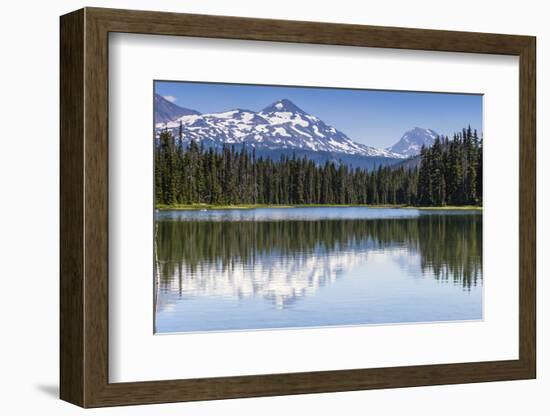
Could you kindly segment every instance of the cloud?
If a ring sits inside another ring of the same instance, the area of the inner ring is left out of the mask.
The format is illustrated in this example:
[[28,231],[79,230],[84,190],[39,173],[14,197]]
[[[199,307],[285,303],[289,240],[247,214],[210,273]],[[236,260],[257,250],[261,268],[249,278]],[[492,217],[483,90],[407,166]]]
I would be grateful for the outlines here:
[[165,96],[163,96],[163,98],[170,102],[174,103],[177,99],[175,96],[167,95]]

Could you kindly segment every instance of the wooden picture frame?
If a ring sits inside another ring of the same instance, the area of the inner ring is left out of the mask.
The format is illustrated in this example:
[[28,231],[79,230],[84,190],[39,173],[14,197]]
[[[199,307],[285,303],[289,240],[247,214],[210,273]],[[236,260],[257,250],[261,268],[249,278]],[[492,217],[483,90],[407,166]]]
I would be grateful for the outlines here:
[[[328,392],[536,378],[536,294],[535,259],[536,245],[535,108],[536,41],[534,37],[522,36],[275,20],[92,8],[86,8],[62,16],[60,21],[61,107],[60,234],[60,395],[62,399],[83,407],[93,407]],[[112,32],[320,44],[508,55],[518,56],[520,69],[519,92],[520,212],[519,323],[519,360],[347,370],[123,383],[110,383],[108,377],[108,222],[108,35]]]

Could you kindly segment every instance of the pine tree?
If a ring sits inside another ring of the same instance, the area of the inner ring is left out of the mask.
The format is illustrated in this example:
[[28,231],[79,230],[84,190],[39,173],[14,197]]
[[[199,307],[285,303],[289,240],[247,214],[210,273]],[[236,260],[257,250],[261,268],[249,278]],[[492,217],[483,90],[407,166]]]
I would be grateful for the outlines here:
[[430,203],[434,205],[446,205],[445,190],[444,163],[443,152],[440,139],[438,137],[429,151],[430,156],[430,176],[431,194]]
[[419,204],[422,205],[430,205],[432,201],[431,187],[430,162],[429,152],[424,145],[422,146],[420,154],[420,164],[418,184]]

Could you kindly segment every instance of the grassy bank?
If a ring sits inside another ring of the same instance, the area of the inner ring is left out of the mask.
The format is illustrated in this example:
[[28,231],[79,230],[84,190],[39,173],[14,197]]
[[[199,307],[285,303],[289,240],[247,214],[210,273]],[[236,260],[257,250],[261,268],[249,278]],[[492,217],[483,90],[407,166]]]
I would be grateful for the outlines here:
[[424,210],[481,210],[484,208],[480,206],[421,206],[399,205],[379,205],[357,204],[308,204],[286,205],[254,204],[221,205],[205,204],[177,204],[171,205],[157,204],[155,208],[161,210],[190,210],[215,209],[219,210],[228,209],[244,209],[267,208],[294,208],[327,207],[356,207],[379,208],[406,208]]

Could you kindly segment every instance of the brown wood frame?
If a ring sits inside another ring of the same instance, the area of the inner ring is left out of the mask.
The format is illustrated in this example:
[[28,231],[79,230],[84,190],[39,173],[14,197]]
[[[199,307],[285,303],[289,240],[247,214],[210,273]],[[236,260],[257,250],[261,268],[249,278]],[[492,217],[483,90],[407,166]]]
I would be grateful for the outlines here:
[[[61,39],[60,44],[61,85],[60,98],[61,121],[60,234],[60,394],[62,399],[83,407],[91,407],[342,391],[536,378],[536,278],[535,274],[536,224],[535,156],[536,102],[536,38],[524,36],[444,31],[183,14],[92,8],[85,8],[63,16],[60,20]],[[520,74],[519,133],[520,187],[519,345],[519,360],[314,372],[125,383],[109,383],[108,376],[108,50],[109,32],[116,32],[356,46],[511,55],[519,56]]]

